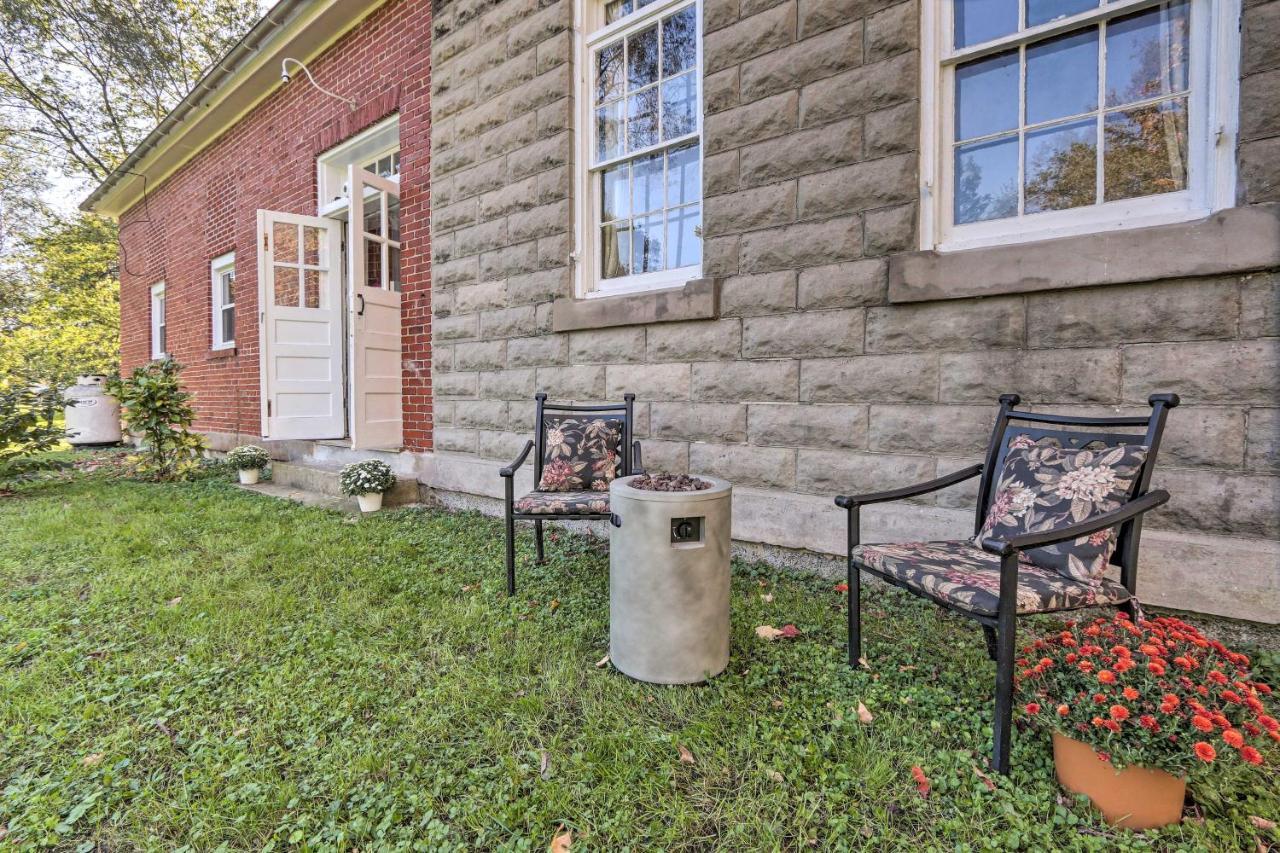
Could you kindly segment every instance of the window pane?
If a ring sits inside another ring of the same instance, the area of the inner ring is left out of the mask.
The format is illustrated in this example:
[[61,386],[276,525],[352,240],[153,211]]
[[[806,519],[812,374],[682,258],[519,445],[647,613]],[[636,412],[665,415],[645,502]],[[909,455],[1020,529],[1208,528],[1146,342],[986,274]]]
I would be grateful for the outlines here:
[[235,335],[235,313],[234,308],[224,308],[221,313],[222,331],[222,341],[219,343],[228,343],[234,341]]
[[1018,121],[1018,108],[1019,66],[1018,53],[1014,51],[958,66],[956,70],[955,120],[957,140],[969,139],[1016,128]]
[[400,165],[401,159],[399,151],[393,153],[392,158],[392,175],[400,175]]
[[613,278],[628,275],[630,271],[630,233],[626,221],[619,223],[611,223],[602,227],[602,278]]
[[1087,29],[1038,43],[1026,49],[1027,65],[1026,123],[1033,124],[1057,118],[1084,113],[1097,108],[1098,64],[1098,28],[1092,27]]
[[1014,32],[1018,27],[1018,0],[954,0],[954,22],[955,46],[962,47],[979,43]]
[[1167,8],[1156,8],[1110,23],[1107,28],[1106,95],[1107,105],[1117,105],[1186,90],[1188,86],[1189,43],[1189,14],[1187,3],[1173,3]]
[[654,25],[628,37],[627,42],[628,90],[634,90],[655,82],[658,78],[658,27]]
[[1024,213],[1065,209],[1094,203],[1096,196],[1096,118],[1091,118],[1028,133],[1026,139]]
[[624,163],[606,170],[602,174],[602,197],[601,222],[607,222],[617,219],[624,219],[630,216],[629,164]]
[[699,201],[701,197],[701,184],[699,154],[699,145],[695,144],[669,152],[667,159],[666,203],[669,207]]
[[389,240],[400,241],[400,201],[398,196],[387,194],[387,227]]
[[167,327],[162,321],[158,329],[157,341],[158,345],[158,352],[165,355],[168,351],[167,342]]
[[627,131],[627,150],[634,150],[654,144],[658,141],[657,134],[657,102],[658,91],[656,87],[627,97],[628,110]]
[[298,227],[290,223],[275,222],[273,226],[273,241],[275,259],[282,262],[297,263],[298,255]]
[[659,214],[638,218],[633,221],[632,246],[632,274],[638,274],[663,270],[663,215]]
[[306,270],[303,272],[304,292],[304,307],[309,308],[320,308],[320,299],[321,283],[323,272],[316,270]]
[[954,217],[956,224],[1014,216],[1018,208],[1018,141],[1016,135],[1000,139],[956,147]]
[[299,272],[297,268],[292,267],[274,266],[274,299],[276,305],[297,307],[299,303]]
[[1027,0],[1026,26],[1030,27],[1067,17],[1095,8],[1099,5],[1098,0]]
[[1177,191],[1187,188],[1187,102],[1184,97],[1158,104],[1107,114],[1104,127],[1104,195],[1106,201]]
[[638,213],[644,213],[662,210],[664,203],[664,178],[663,174],[664,158],[662,152],[637,159],[633,163],[633,210]]
[[382,243],[365,238],[365,257],[366,261],[365,286],[372,288],[382,288]]
[[233,304],[235,300],[234,287],[235,276],[234,271],[223,272],[220,278],[220,301],[222,305],[229,305]]
[[363,228],[366,232],[380,236],[383,232],[382,227],[381,193],[376,193],[365,198],[363,204]]
[[595,96],[598,104],[621,96],[622,92],[623,60],[623,42],[620,40],[602,47],[597,54],[597,70],[596,91]]
[[596,158],[598,162],[616,157],[623,153],[623,115],[624,101],[619,101],[605,107],[597,108],[596,113],[596,132],[597,136],[596,151]]
[[690,6],[662,20],[662,77],[672,76],[693,67],[696,56],[696,16],[694,7]]
[[672,268],[688,266],[699,263],[701,256],[701,239],[699,235],[701,219],[699,205],[675,208],[668,212],[667,227],[667,267]]
[[303,263],[310,265],[320,265],[320,229],[309,226],[303,226]]
[[662,136],[664,140],[676,138],[692,132],[696,129],[696,91],[695,74],[690,72],[662,83]]
[[631,0],[612,0],[606,4],[606,24],[615,22],[626,15],[631,13],[632,9],[632,4]]
[[400,292],[402,290],[401,271],[401,250],[394,247],[388,247],[389,290]]

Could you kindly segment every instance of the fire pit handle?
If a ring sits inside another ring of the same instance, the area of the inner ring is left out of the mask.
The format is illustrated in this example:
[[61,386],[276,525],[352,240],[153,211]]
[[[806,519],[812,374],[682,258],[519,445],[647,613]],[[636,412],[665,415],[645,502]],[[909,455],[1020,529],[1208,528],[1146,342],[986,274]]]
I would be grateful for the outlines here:
[[610,518],[610,522],[614,527],[621,528],[622,524],[622,519],[615,513],[611,513]]

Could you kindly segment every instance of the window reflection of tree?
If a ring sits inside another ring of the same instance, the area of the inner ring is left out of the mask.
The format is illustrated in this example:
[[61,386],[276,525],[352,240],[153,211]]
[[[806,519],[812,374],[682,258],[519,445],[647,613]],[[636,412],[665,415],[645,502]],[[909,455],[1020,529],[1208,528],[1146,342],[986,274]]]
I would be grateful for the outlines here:
[[961,158],[958,164],[955,222],[962,223],[1009,217],[1017,214],[1018,190],[1015,181],[1008,181],[994,193],[981,193],[983,171],[981,167],[973,158]]

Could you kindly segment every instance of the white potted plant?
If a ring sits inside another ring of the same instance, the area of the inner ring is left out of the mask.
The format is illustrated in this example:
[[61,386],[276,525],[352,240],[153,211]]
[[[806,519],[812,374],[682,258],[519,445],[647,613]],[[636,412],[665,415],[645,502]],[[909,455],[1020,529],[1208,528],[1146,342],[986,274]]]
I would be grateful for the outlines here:
[[396,478],[390,466],[381,460],[367,459],[347,465],[341,469],[339,476],[339,485],[344,494],[356,497],[361,511],[367,513],[381,509],[383,494],[395,486]]
[[270,457],[266,449],[253,445],[238,446],[227,454],[227,462],[237,469],[240,483],[247,485],[256,484],[259,480],[260,472],[270,464]]

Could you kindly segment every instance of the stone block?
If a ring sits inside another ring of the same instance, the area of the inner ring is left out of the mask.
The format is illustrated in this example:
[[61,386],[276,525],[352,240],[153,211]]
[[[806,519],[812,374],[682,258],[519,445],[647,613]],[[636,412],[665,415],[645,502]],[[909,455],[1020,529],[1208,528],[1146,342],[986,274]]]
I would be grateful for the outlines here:
[[1250,204],[1280,201],[1280,136],[1243,143],[1238,150],[1240,181],[1244,189],[1246,202]]
[[914,151],[918,148],[919,132],[919,106],[917,102],[912,101],[869,113],[864,118],[865,152],[867,157],[880,157],[895,154]]
[[1253,74],[1280,67],[1280,6],[1273,3],[1264,3],[1250,7],[1243,12],[1241,43],[1242,48],[1241,75]]
[[876,405],[870,406],[869,446],[872,451],[911,453],[926,453],[937,455],[981,454],[987,449],[997,409],[992,406],[922,405]]
[[669,363],[671,364],[611,365],[607,368],[607,394],[609,399],[621,399],[624,393],[634,393],[638,400],[649,401],[688,400],[690,396],[690,379],[691,371],[689,363]]
[[1024,307],[1021,297],[1009,297],[960,302],[952,301],[914,305],[899,305],[868,309],[867,326],[867,351],[872,353],[914,351],[963,350],[979,348],[1021,347],[1025,339]]
[[[942,507],[964,509],[972,512],[976,508],[981,479],[980,475],[932,493],[931,501]],[[935,477],[939,477],[984,461],[983,455],[977,455],[964,458],[938,458]],[[991,419],[994,423],[994,414]]]
[[511,213],[508,217],[507,224],[510,239],[514,242],[542,237],[566,231],[571,221],[571,209],[568,199],[561,200],[524,211]]
[[572,25],[572,3],[567,0],[556,0],[535,13],[513,21],[507,36],[509,55],[516,55],[553,36]]
[[850,20],[861,18],[892,4],[896,0],[799,0],[798,15],[801,38],[807,39],[819,32],[845,23]]
[[507,156],[508,180],[518,180],[545,171],[565,165],[571,161],[572,135],[567,132],[557,136],[541,140],[514,151]]
[[578,401],[604,398],[605,391],[605,366],[568,366],[538,367],[536,377],[538,390],[547,393],[550,399],[558,401]]
[[442,264],[438,263],[433,266],[433,283],[438,290],[476,281],[478,274],[478,259],[470,257],[450,261]]
[[916,203],[909,203],[865,213],[865,254],[870,257],[883,256],[907,251],[916,248],[916,226],[917,220]]
[[704,29],[707,34],[738,21],[739,11],[739,0],[706,0],[703,7]]
[[434,372],[432,380],[432,386],[433,396],[437,399],[468,399],[477,397],[477,372],[450,372],[446,373]]
[[505,281],[493,279],[475,284],[458,287],[455,292],[455,310],[459,313],[468,313],[499,309],[505,307],[506,303]]
[[437,426],[433,431],[433,440],[435,449],[452,452],[475,453],[477,449],[477,430],[467,429],[448,428]]
[[[1243,410],[1187,405],[1178,407],[1168,417],[1158,457],[1158,465],[1165,465],[1239,469],[1244,463],[1246,439],[1246,419]],[[1138,410],[1145,416],[1151,410],[1145,406]]]
[[540,269],[537,240],[521,243],[484,253],[480,258],[480,277],[485,280],[496,280],[534,271]]
[[510,367],[533,367],[562,364],[567,360],[568,350],[568,338],[563,335],[546,335],[534,337],[512,339],[508,341],[508,358]]
[[536,325],[535,308],[531,305],[485,311],[481,313],[481,334],[486,340],[534,334]]
[[487,400],[519,400],[532,398],[536,390],[536,374],[533,368],[516,369],[481,372],[479,376],[479,396]]
[[643,361],[645,356],[645,330],[641,327],[620,327],[576,332],[569,335],[569,360],[574,363],[610,363]]
[[477,432],[478,442],[477,453],[481,458],[495,459],[507,462],[513,460],[522,450],[526,441],[531,437],[527,434],[516,432],[496,430],[482,430]]
[[744,186],[755,186],[817,172],[856,162],[862,158],[863,133],[861,118],[854,118],[792,133],[781,140],[773,140],[749,145],[741,150],[741,181]]
[[1153,476],[1152,487],[1166,489],[1171,495],[1170,502],[1151,515],[1150,522],[1153,527],[1177,530],[1197,530],[1241,537],[1254,536],[1270,539],[1280,538],[1280,477],[1234,474],[1215,470],[1171,469],[1158,467]]
[[437,232],[449,231],[471,225],[477,221],[478,211],[478,202],[474,197],[446,206],[436,207],[432,212],[432,228]]
[[718,236],[793,222],[796,216],[796,185],[794,181],[709,197],[704,202],[704,230],[708,236]]
[[669,441],[647,438],[641,441],[642,462],[646,471],[657,473],[689,473],[689,443],[682,441]]
[[840,494],[856,494],[880,491],[929,480],[934,477],[935,463],[931,457],[909,455],[802,449],[798,451],[796,485],[797,491],[834,496]]
[[886,300],[887,284],[887,265],[884,260],[868,259],[803,269],[799,272],[798,301],[799,307],[806,310],[830,308],[860,307],[883,304]]
[[724,277],[739,273],[740,236],[736,235],[722,237],[711,237],[703,240],[703,274],[707,277]]
[[724,193],[731,193],[737,190],[739,186],[739,151],[735,149],[703,158],[703,189],[707,196],[712,196]]
[[1274,406],[1280,390],[1280,340],[1272,338],[1257,341],[1142,344],[1124,348],[1124,400],[1131,402],[1145,402],[1149,394],[1159,391],[1173,391],[1180,395],[1184,403],[1253,403],[1265,406]]
[[945,402],[994,402],[1001,393],[1019,393],[1027,403],[1116,403],[1119,399],[1121,353],[1114,349],[1065,349],[1060,350],[1003,351],[944,354],[941,358],[940,399]]
[[720,296],[720,310],[722,316],[731,317],[776,313],[793,310],[796,306],[797,277],[795,271],[783,270],[778,272],[755,275],[732,276],[723,281]]
[[807,84],[859,65],[862,61],[862,22],[854,22],[840,28],[768,53],[743,63],[741,67],[741,101],[746,103],[789,89],[797,89]]
[[704,105],[705,113],[709,114],[722,111],[739,105],[739,70],[738,65],[704,76]]
[[1236,278],[1206,279],[1086,289],[1028,295],[1027,305],[1028,342],[1037,347],[1090,347],[1110,343],[1124,344],[1141,342],[1212,339],[1234,336],[1239,308]]
[[1273,136],[1280,134],[1280,69],[1277,69],[1244,77],[1240,82],[1240,137],[1243,141]]
[[704,64],[707,72],[714,72],[787,45],[794,41],[796,33],[795,0],[789,1],[716,30],[708,30],[703,42]]
[[478,370],[495,369],[505,367],[506,357],[506,343],[504,339],[495,341],[481,341],[461,343],[455,347],[455,364],[458,370]]
[[866,19],[867,62],[875,62],[916,48],[919,40],[917,23],[919,19],[919,12],[916,2],[909,0],[876,13]]
[[754,445],[775,445],[829,449],[834,448],[865,449],[867,440],[867,406],[752,403],[749,407],[747,421],[749,442]]
[[909,201],[916,196],[916,158],[909,153],[876,160],[862,162],[801,177],[799,181],[798,214],[801,219],[810,219],[861,211]]
[[731,360],[739,357],[742,337],[740,320],[735,319],[720,319],[656,324],[647,329],[647,360],[651,362],[710,360],[722,359]]
[[464,428],[495,429],[504,428],[507,424],[507,405],[505,401],[484,399],[469,401],[458,401],[455,405],[455,425]]
[[733,402],[764,401],[795,402],[798,398],[799,363],[793,360],[767,360],[763,361],[735,361],[694,363],[692,373],[692,399],[702,401],[726,401]]
[[1265,273],[1247,277],[1242,283],[1240,298],[1241,302],[1240,337],[1247,338],[1280,336],[1280,273]]
[[822,355],[848,355],[860,353],[863,347],[865,317],[862,309],[840,309],[827,311],[813,311],[747,318],[743,322],[743,336],[742,353],[745,358],[796,357],[814,357]]
[[797,127],[799,95],[794,91],[789,91],[749,104],[706,116],[704,120],[705,130],[704,139],[707,153],[712,154],[789,133]]
[[691,441],[707,441],[727,443],[740,443],[746,441],[747,429],[747,407],[741,404],[721,403],[672,403],[656,402],[651,405],[651,435],[658,438]]
[[720,477],[737,486],[784,489],[794,488],[796,474],[794,449],[772,448],[702,443],[694,443],[689,446],[689,466],[692,473]]
[[741,238],[741,268],[743,272],[756,273],[849,260],[859,257],[862,251],[862,218],[856,215],[815,222],[808,222],[748,233]]
[[466,314],[446,317],[438,317],[433,321],[432,328],[433,339],[438,342],[470,339],[478,336],[478,314]]
[[1247,420],[1245,467],[1251,471],[1275,474],[1280,474],[1280,409],[1268,408],[1253,408],[1248,411]]
[[808,402],[932,402],[937,400],[939,368],[938,356],[934,354],[880,355],[867,355],[851,358],[806,359],[801,365],[800,400]]
[[530,304],[547,302],[570,292],[571,282],[569,269],[565,266],[511,276],[507,281],[506,291],[508,303],[514,304]]
[[846,118],[851,115],[861,115],[916,98],[918,71],[918,57],[914,51],[879,62],[859,67],[808,85],[801,91],[800,108],[801,126],[806,127]]
[[513,88],[534,78],[537,74],[537,59],[535,50],[526,50],[522,53],[507,56],[506,60],[480,73],[477,77],[479,98],[483,101],[492,99]]

